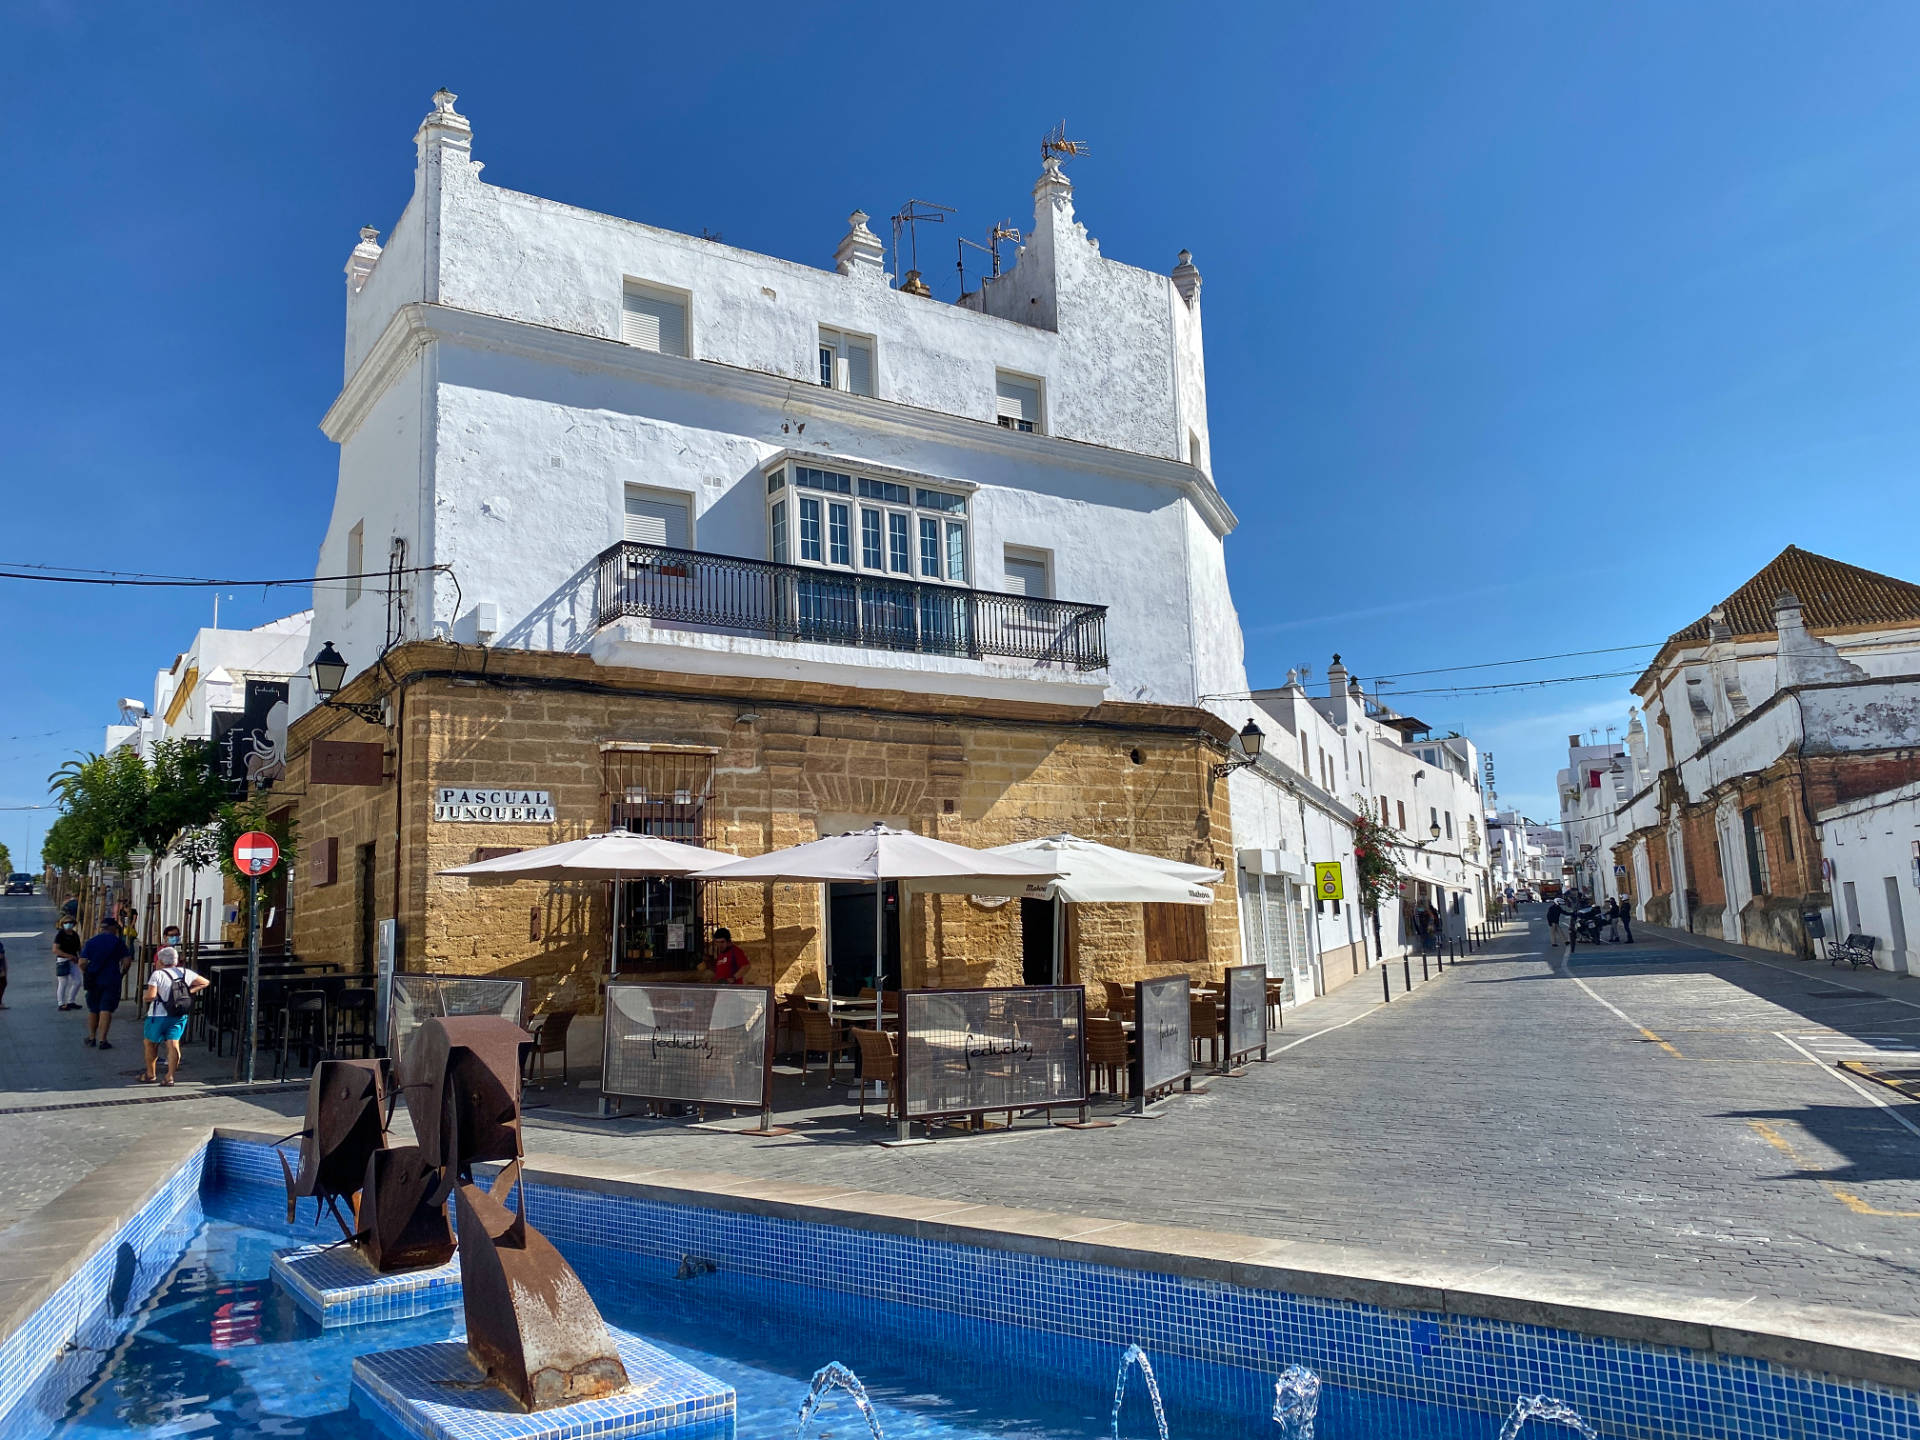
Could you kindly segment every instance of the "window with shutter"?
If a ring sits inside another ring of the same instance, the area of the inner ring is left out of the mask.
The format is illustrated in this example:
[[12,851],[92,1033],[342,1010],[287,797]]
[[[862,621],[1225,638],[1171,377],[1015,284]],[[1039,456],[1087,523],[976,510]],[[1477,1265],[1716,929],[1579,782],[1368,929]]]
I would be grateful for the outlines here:
[[853,335],[822,326],[819,331],[820,382],[822,386],[865,396],[874,396],[873,340],[869,337]]
[[1005,551],[1002,587],[1007,593],[1038,599],[1050,597],[1048,564],[1044,555],[1018,551],[1011,546]]
[[1238,872],[1238,886],[1243,926],[1245,963],[1265,965],[1272,972],[1264,925],[1264,915],[1259,876],[1243,869]]
[[679,356],[688,355],[685,296],[629,282],[623,290],[622,325],[622,341],[638,348]]
[[686,498],[628,487],[625,497],[624,539],[630,543],[684,549],[690,548],[689,502]]
[[997,371],[996,377],[997,421],[1002,427],[1023,432],[1036,432],[1040,425],[1040,381]]
[[1269,976],[1285,978],[1292,967],[1292,919],[1286,896],[1288,887],[1285,881],[1275,876],[1265,876],[1263,885],[1267,949],[1265,964]]
[[346,549],[346,592],[345,605],[350,606],[361,597],[363,586],[360,577],[364,569],[364,521],[355,523],[348,533]]

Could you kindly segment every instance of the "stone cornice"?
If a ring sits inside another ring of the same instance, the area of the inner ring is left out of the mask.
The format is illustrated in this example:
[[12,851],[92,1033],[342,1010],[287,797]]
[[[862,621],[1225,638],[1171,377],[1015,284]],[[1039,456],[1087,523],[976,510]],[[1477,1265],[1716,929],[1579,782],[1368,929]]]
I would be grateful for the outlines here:
[[320,429],[337,444],[350,437],[378,400],[429,343],[442,341],[520,355],[628,378],[635,382],[698,393],[763,401],[789,417],[817,415],[876,433],[927,438],[982,451],[1169,488],[1186,497],[1216,536],[1223,537],[1237,527],[1237,517],[1212,485],[1190,464],[1052,436],[1014,432],[987,422],[826,389],[793,378],[643,350],[616,341],[426,302],[413,302],[400,307],[321,420]]

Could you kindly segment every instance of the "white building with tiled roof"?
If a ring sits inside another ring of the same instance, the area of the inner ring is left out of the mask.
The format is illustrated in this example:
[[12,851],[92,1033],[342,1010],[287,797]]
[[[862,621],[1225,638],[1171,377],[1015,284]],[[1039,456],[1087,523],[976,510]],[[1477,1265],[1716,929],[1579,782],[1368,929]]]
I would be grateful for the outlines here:
[[[1584,817],[1613,858],[1594,867],[1603,893],[1628,893],[1641,917],[1793,954],[1810,949],[1805,914],[1823,911],[1827,928],[1856,929],[1870,914],[1857,880],[1850,892],[1832,884],[1839,851],[1827,841],[1824,815],[1920,779],[1920,585],[1790,546],[1703,617],[1671,636],[1632,688],[1645,713],[1632,716],[1613,815]],[[1901,876],[1871,875],[1875,906],[1896,897],[1920,920],[1920,897],[1910,865]],[[1908,969],[1905,938],[1885,947],[1882,964]],[[1881,910],[1881,927],[1904,938],[1904,910]]]

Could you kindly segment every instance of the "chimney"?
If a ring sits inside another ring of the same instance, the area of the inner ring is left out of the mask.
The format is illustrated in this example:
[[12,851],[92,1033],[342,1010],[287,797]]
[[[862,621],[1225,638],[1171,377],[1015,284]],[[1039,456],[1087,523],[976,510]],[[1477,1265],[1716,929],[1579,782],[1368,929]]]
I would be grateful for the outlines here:
[[1777,638],[1776,663],[1776,685],[1781,688],[1803,684],[1845,682],[1867,678],[1864,670],[1841,655],[1835,646],[1809,633],[1805,628],[1803,609],[1796,595],[1791,590],[1783,590],[1776,597],[1774,615]]
[[1348,673],[1342,662],[1339,654],[1335,652],[1327,672],[1327,693],[1329,698],[1338,699],[1345,697],[1347,687]]
[[1190,252],[1184,249],[1179,252],[1177,264],[1170,274],[1175,287],[1189,308],[1197,303],[1201,287],[1201,274],[1193,264]]
[[1570,751],[1580,748],[1582,737],[1577,733],[1568,736],[1568,743]]
[[883,283],[888,279],[884,267],[884,244],[868,227],[869,215],[857,208],[849,217],[849,231],[836,248],[834,259],[838,274],[876,280]]
[[917,269],[909,269],[898,288],[903,292],[926,298],[932,298],[932,292]]
[[351,295],[357,295],[373,271],[382,253],[381,247],[377,242],[379,231],[373,226],[364,226],[359,230],[360,240],[351,253],[345,269]]

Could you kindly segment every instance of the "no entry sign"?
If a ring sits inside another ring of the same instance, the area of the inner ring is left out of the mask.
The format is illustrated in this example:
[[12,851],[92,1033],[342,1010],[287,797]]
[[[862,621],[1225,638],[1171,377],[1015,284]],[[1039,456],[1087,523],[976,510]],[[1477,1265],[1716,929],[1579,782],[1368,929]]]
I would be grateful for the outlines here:
[[233,856],[236,867],[243,876],[255,877],[266,874],[278,863],[280,856],[279,846],[272,836],[263,832],[246,832],[239,836],[234,843]]

